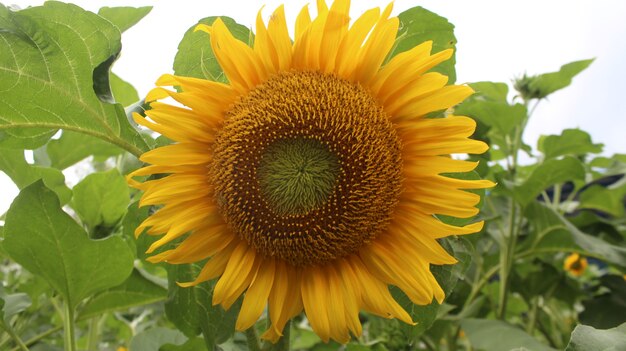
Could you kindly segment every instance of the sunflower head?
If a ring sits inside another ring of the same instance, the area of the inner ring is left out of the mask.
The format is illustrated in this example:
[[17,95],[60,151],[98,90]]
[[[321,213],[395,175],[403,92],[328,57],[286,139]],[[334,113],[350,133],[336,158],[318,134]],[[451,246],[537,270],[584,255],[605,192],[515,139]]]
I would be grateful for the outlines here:
[[[244,296],[236,327],[239,331],[252,327],[266,307],[272,324],[262,337],[277,342],[287,321],[304,311],[313,330],[324,340],[334,339],[344,343],[362,331],[359,311],[413,323],[406,311],[392,297],[387,286],[396,285],[417,305],[443,300],[445,294],[430,271],[430,264],[451,264],[457,262],[436,241],[441,237],[473,233],[482,229],[482,222],[459,227],[442,223],[435,215],[467,218],[476,215],[479,196],[464,190],[491,187],[491,181],[452,179],[442,174],[472,171],[477,163],[452,159],[449,154],[485,152],[486,144],[470,139],[476,123],[470,118],[448,114],[445,118],[426,118],[431,112],[449,109],[473,93],[468,86],[447,85],[447,77],[429,70],[452,56],[451,49],[432,54],[430,41],[389,58],[398,29],[399,19],[390,16],[391,8],[369,10],[351,23],[348,0],[336,0],[329,9],[323,1],[318,1],[317,17],[312,18],[306,6],[298,15],[293,41],[289,36],[282,6],[273,13],[267,26],[259,13],[253,47],[234,38],[222,20],[196,27],[210,36],[211,47],[229,83],[221,83],[197,78],[163,75],[147,98],[152,108],[134,120],[176,142],[145,153],[140,160],[151,164],[133,173],[128,180],[144,192],[139,205],[163,205],[135,231],[160,236],[147,251],[152,252],[175,239],[185,236],[179,245],[152,256],[150,261],[180,264],[209,259],[195,281],[179,283],[186,287],[217,278],[212,301],[228,309],[240,296]],[[131,177],[158,174],[165,176],[140,183]],[[169,97],[180,103],[176,106],[157,101]]]
[[564,269],[569,272],[575,276],[581,276],[585,271],[588,265],[587,259],[581,256],[577,253],[572,253],[565,258],[564,265]]

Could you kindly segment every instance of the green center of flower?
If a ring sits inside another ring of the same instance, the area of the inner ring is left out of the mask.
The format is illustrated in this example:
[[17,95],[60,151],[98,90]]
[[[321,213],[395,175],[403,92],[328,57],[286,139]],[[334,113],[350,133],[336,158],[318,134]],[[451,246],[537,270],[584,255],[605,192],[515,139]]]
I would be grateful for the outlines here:
[[340,170],[337,157],[330,152],[327,147],[315,139],[297,138],[277,140],[265,150],[260,162],[257,172],[261,192],[279,215],[301,215],[321,206],[326,202],[333,189],[337,175]]

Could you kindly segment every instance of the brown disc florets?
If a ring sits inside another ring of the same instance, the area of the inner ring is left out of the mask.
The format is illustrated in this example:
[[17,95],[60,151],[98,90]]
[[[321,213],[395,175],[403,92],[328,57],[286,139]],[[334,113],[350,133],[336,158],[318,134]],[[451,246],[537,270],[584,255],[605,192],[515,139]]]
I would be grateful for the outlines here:
[[225,122],[215,141],[213,160],[210,170],[210,180],[215,187],[215,195],[222,214],[234,232],[243,238],[261,254],[282,259],[296,266],[319,264],[353,253],[384,230],[389,221],[401,190],[402,177],[401,146],[393,126],[378,103],[363,87],[332,75],[306,71],[293,71],[277,74],[242,97],[227,113]]

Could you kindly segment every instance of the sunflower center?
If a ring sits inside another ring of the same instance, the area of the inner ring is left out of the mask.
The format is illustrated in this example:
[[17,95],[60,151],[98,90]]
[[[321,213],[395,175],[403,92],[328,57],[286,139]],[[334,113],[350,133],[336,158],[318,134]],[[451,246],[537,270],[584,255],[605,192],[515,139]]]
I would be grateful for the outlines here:
[[386,229],[401,192],[402,178],[401,146],[393,126],[382,109],[368,91],[358,85],[329,74],[306,71],[290,71],[275,75],[239,99],[226,114],[225,122],[215,140],[212,163],[209,174],[222,215],[233,231],[263,255],[282,259],[296,266],[321,264],[356,252]]
[[339,169],[337,157],[331,153],[325,145],[314,139],[297,138],[279,140],[268,147],[263,154],[257,172],[261,192],[268,202],[279,215],[302,215],[315,208],[322,206],[327,200],[332,191]]

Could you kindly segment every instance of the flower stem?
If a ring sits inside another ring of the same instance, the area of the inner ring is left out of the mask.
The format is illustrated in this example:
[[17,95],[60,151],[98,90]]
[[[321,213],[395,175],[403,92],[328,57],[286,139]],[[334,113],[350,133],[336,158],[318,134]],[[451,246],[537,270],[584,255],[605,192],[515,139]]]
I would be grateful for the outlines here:
[[66,302],[64,305],[64,330],[65,334],[64,335],[64,345],[66,351],[75,351],[77,350],[76,346],[75,331],[74,315],[74,311],[73,307]]
[[[510,285],[510,272],[513,265],[518,234],[522,223],[522,218],[518,218],[523,211],[521,207],[518,214],[518,206],[513,197],[511,197],[509,211],[509,219],[508,233],[502,232],[503,240],[500,251],[500,282],[498,311],[497,315],[499,319],[504,319],[506,315],[507,303]],[[539,104],[539,99],[530,110],[520,124],[516,127],[514,139],[511,148],[511,162],[508,168],[510,181],[515,184],[516,180],[519,152],[523,143],[523,133],[531,116]],[[524,103],[527,109],[530,101],[526,100]]]
[[9,335],[15,342],[18,346],[18,350],[29,351],[28,347],[26,345],[19,336],[19,334],[18,336],[10,325],[6,325],[6,330]]
[[[39,334],[24,342],[25,345],[28,346],[32,345],[42,339],[62,329],[64,327],[60,326],[56,326],[56,327],[49,329],[46,331]],[[23,350],[22,346],[18,346],[14,348],[10,351],[16,351]]]
[[98,348],[98,337],[100,333],[100,318],[98,317],[92,317],[89,322],[88,345],[88,350],[97,350]]
[[291,320],[288,320],[282,332],[282,336],[276,344],[266,344],[263,349],[266,351],[290,351],[290,340]]
[[261,351],[261,348],[258,335],[255,326],[252,326],[246,330],[245,334],[247,338],[248,348],[251,351]]

